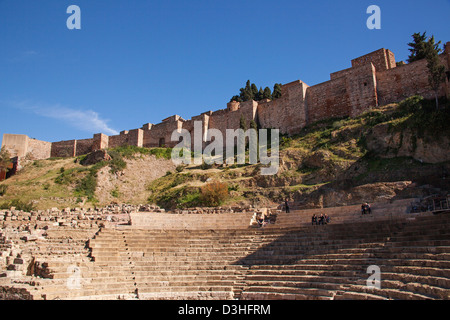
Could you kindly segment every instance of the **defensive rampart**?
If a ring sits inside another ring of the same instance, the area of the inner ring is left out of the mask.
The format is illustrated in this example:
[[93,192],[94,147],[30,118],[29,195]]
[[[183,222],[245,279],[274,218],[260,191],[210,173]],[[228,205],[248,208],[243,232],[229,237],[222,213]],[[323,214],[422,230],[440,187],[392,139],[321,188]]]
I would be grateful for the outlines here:
[[[100,133],[95,135],[92,139],[64,141],[51,143],[28,138],[28,136],[4,134],[2,145],[6,147],[12,155],[21,158],[27,156],[33,159],[42,159],[50,157],[71,157],[81,155],[96,150],[127,145],[143,147],[174,147],[179,141],[170,141],[174,130],[187,129],[190,133],[194,142],[194,121],[201,121],[203,145],[207,144],[205,132],[209,129],[219,129],[225,137],[226,129],[239,129],[242,116],[246,121],[248,126],[253,119],[260,128],[268,128],[279,129],[281,133],[291,135],[297,133],[308,124],[335,117],[355,117],[372,108],[377,106],[400,101],[407,97],[417,94],[429,98],[434,98],[434,93],[428,83],[428,71],[426,59],[411,63],[397,66],[394,54],[386,49],[380,49],[351,61],[353,67],[330,74],[330,80],[310,87],[300,80],[283,85],[281,98],[272,101],[267,99],[261,101],[229,102],[226,109],[206,112],[187,120],[175,115],[165,119],[159,124],[145,124],[141,128],[128,131],[122,131],[119,135],[109,136]],[[450,61],[450,42],[448,42],[441,57],[442,64],[446,67],[447,75],[446,83],[442,85],[440,96],[450,97],[449,71]]]

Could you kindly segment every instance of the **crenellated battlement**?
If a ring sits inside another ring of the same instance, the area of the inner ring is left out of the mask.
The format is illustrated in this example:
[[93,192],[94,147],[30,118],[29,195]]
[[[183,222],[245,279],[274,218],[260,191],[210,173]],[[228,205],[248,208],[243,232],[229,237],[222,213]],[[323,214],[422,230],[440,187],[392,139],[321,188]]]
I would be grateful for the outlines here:
[[[253,120],[262,128],[277,128],[283,134],[293,135],[299,132],[308,124],[333,117],[355,117],[372,108],[381,105],[400,101],[412,95],[418,94],[431,99],[434,94],[428,83],[428,71],[425,59],[400,66],[396,65],[394,52],[383,48],[352,60],[350,68],[331,73],[329,81],[310,86],[299,80],[282,85],[282,96],[274,101],[267,99],[261,101],[229,102],[226,109],[205,112],[186,120],[178,115],[173,115],[156,124],[148,123],[137,129],[123,131],[118,135],[110,136],[100,133],[96,134],[90,139],[62,141],[53,143],[31,139],[24,135],[16,135],[4,134],[2,143],[13,155],[22,158],[26,156],[32,159],[42,159],[52,157],[72,157],[88,153],[95,150],[110,148],[126,145],[132,145],[140,147],[174,147],[179,141],[171,141],[172,131],[185,129],[193,134],[194,122],[201,121],[203,130],[218,129],[225,135],[226,129],[239,129],[242,116],[248,124]],[[450,42],[447,42],[441,59],[447,70],[447,81],[442,87],[440,95],[450,97],[449,71],[450,63]]]

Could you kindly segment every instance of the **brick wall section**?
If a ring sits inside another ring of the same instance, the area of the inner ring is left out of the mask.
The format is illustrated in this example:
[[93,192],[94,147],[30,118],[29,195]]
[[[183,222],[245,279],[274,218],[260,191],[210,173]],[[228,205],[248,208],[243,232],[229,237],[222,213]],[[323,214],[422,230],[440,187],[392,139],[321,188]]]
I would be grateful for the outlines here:
[[70,140],[68,141],[64,141],[56,142],[52,143],[51,152],[51,157],[74,157],[76,154],[75,149],[76,151],[76,140]]
[[114,148],[126,145],[128,144],[128,131],[122,131],[119,135],[111,136],[109,138],[108,145],[109,143],[109,148]]
[[218,129],[224,134],[226,133],[226,129],[236,129],[240,128],[240,120],[242,115],[245,120],[248,128],[250,126],[250,122],[255,119],[256,113],[256,109],[258,105],[256,101],[247,101],[239,104],[239,108],[236,109],[236,111],[230,111],[227,109],[220,110],[215,112],[212,112],[209,118],[209,129]]
[[306,92],[309,87],[301,81],[296,81],[282,86],[282,97],[273,101],[263,101],[259,103],[257,110],[257,119],[262,128],[272,128],[279,129],[281,134],[294,134],[299,132],[307,123]]
[[376,51],[360,57],[352,60],[352,67],[359,67],[371,63],[374,65],[377,71],[381,71],[390,69],[396,67],[395,58],[394,54],[390,51],[383,48]]
[[350,68],[346,69],[332,73],[330,75],[330,79],[333,80],[340,78],[345,77],[352,72],[353,68]]
[[347,82],[346,84],[346,88],[349,100],[348,103],[350,107],[350,112],[347,116],[354,117],[359,116],[364,112],[378,105],[377,94],[376,72],[375,67],[372,63],[371,63],[358,67],[352,69],[352,70],[346,77]]
[[388,50],[386,50],[386,56],[389,70],[396,67],[396,62],[394,53]]
[[309,123],[336,117],[354,117],[359,115],[371,108],[378,105],[376,73],[376,68],[371,61],[375,61],[378,65],[382,64],[380,56],[380,52],[384,55],[385,51],[379,51],[375,54],[367,55],[366,59],[355,62],[353,67],[330,75],[331,80],[327,82],[308,88],[307,92],[308,118]]
[[29,140],[28,136],[24,135],[12,134],[5,134],[3,135],[2,144],[2,149],[4,146],[6,150],[10,153],[11,157],[25,157],[27,152],[28,146],[28,140]]
[[[412,95],[421,95],[428,99],[434,98],[434,93],[431,89],[428,83],[428,75],[427,60],[420,60],[389,70],[376,73],[378,98],[380,105],[400,101]],[[447,65],[446,59],[443,55],[440,61],[445,65]],[[445,95],[444,86],[441,93],[441,96]]]
[[106,134],[98,133],[100,134],[95,134],[93,140],[93,141],[92,151],[105,149],[109,147],[109,136],[105,135]]
[[94,139],[85,139],[83,140],[76,140],[76,153],[75,151],[76,156],[84,155],[93,151],[94,141]]
[[29,138],[31,139],[28,139],[28,143],[27,156],[31,159],[39,160],[40,159],[46,159],[51,157],[51,155],[52,143],[38,140]]
[[135,130],[130,130],[128,134],[128,144],[135,146],[142,147],[143,145],[143,133],[144,131],[140,129],[133,129]]
[[152,126],[151,130],[144,130],[143,135],[143,147],[151,148],[155,147],[159,147],[163,145],[167,147],[171,147],[175,146],[178,142],[171,142],[172,131],[179,129],[182,126],[180,125],[184,120],[178,117],[174,116],[167,119],[161,123]]
[[346,88],[346,77],[342,77],[337,79],[319,84],[311,87],[307,90],[306,97],[308,108],[308,122],[311,123],[330,118],[347,116],[350,112],[350,108],[348,104],[349,98]]
[[[208,129],[214,129],[210,127],[210,119],[213,111],[209,111],[202,114],[198,116],[192,117],[192,119],[183,122],[179,128],[180,129],[184,129],[190,132],[191,141],[191,145],[192,151],[194,148],[194,140],[195,142],[194,132],[195,122],[201,122],[201,126],[202,130],[201,134],[202,144],[203,149],[207,144],[206,140],[207,140],[206,134]],[[177,144],[179,143],[177,142],[173,142]]]

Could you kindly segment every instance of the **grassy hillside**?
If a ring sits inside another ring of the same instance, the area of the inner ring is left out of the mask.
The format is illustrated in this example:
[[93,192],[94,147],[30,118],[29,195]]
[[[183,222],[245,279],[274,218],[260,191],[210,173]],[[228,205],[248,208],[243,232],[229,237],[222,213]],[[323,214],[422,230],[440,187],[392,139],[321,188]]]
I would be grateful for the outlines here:
[[[111,202],[136,203],[150,202],[166,208],[185,208],[208,205],[201,191],[213,181],[221,181],[227,185],[227,196],[219,202],[223,205],[275,205],[288,196],[309,207],[357,203],[363,199],[370,201],[385,197],[419,196],[424,193],[449,188],[444,177],[450,170],[450,166],[446,156],[450,148],[450,108],[447,101],[441,101],[441,109],[436,111],[434,104],[419,97],[412,97],[402,102],[373,109],[356,118],[331,119],[312,124],[302,130],[298,135],[281,137],[280,154],[280,170],[276,176],[260,176],[260,165],[206,166],[175,166],[170,160],[171,150],[125,147],[108,150],[111,160],[99,162],[93,165],[82,165],[84,157],[35,161],[29,164],[17,175],[0,184],[7,186],[7,191],[0,199],[0,207],[7,207],[12,204],[31,205],[38,209],[46,209],[51,207],[100,206]],[[423,152],[433,153],[437,160],[430,164],[422,160]],[[363,186],[372,185],[376,186],[371,189]]]

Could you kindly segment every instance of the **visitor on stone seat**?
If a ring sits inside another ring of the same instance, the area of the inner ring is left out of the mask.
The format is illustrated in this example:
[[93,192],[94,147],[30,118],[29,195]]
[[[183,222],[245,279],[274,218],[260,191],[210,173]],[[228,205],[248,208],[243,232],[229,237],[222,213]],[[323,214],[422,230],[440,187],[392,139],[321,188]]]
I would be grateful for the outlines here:
[[326,224],[330,223],[330,217],[326,214],[325,213],[324,220],[325,225]]
[[258,218],[257,219],[258,227],[262,227],[264,223],[264,220],[262,216]]
[[312,217],[312,225],[317,225],[318,224],[318,220],[316,215],[315,213]]
[[368,203],[364,203],[362,206],[362,213],[363,215],[367,214],[371,214],[371,208],[369,204]]
[[287,197],[285,200],[285,207],[286,213],[290,213],[289,200]]
[[269,222],[268,219],[264,218],[266,217],[262,217],[258,219],[258,225],[260,228],[264,228]]
[[319,223],[317,224],[322,225],[324,224],[324,216],[322,213],[319,218]]
[[366,212],[369,214],[371,214],[371,208],[370,204],[366,203]]

